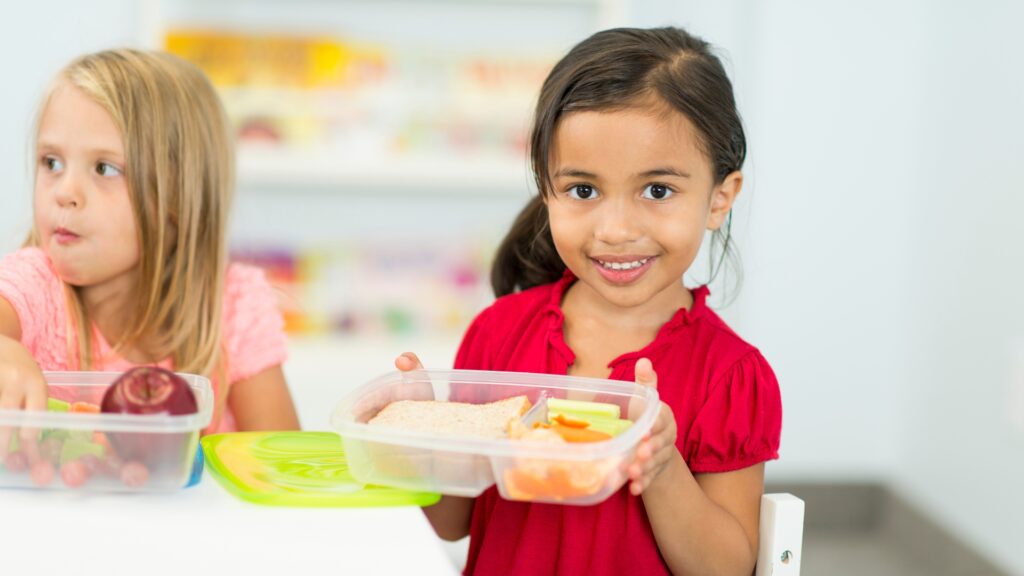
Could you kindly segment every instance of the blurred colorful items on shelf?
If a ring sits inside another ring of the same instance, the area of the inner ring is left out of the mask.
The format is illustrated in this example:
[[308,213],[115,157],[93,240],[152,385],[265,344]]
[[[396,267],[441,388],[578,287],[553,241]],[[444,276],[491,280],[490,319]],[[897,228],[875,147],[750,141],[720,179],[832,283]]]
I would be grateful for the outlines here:
[[233,251],[231,259],[263,267],[271,283],[280,292],[287,330],[292,333],[343,333],[383,335],[422,333],[459,333],[490,299],[487,268],[492,246],[487,242],[439,242],[418,242],[385,246],[364,242],[289,250],[281,248],[249,248]]

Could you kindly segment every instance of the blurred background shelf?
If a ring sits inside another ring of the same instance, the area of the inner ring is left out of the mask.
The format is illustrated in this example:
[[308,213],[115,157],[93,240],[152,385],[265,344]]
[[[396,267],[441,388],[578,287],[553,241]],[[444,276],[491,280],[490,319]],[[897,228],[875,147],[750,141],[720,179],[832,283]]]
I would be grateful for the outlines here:
[[380,189],[386,189],[407,194],[459,194],[502,195],[517,194],[521,199],[534,188],[526,159],[512,159],[501,156],[420,155],[392,158],[360,158],[341,151],[315,149],[242,146],[237,153],[238,185],[246,191],[272,192],[278,190],[305,189],[311,191],[350,193]]

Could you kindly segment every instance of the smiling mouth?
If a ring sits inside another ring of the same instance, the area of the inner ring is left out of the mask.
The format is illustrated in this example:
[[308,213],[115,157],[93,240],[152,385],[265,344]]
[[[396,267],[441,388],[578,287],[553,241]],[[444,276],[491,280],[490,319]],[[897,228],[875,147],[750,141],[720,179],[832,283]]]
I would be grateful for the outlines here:
[[648,257],[630,261],[618,262],[612,262],[594,258],[593,260],[605,269],[612,270],[630,270],[639,268],[646,264],[653,257]]

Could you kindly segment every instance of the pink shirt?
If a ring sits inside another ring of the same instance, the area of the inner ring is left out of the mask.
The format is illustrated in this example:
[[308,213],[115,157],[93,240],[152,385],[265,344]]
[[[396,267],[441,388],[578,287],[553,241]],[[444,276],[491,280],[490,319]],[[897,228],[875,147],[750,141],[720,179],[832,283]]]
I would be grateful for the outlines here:
[[[0,262],[0,296],[9,302],[18,316],[21,329],[21,340],[43,370],[64,371],[71,369],[68,341],[68,317],[63,284],[45,253],[37,248],[25,248],[5,256]],[[227,357],[229,386],[242,381],[268,368],[282,364],[287,357],[286,338],[283,328],[284,324],[274,292],[260,269],[239,264],[230,264],[225,279],[222,319],[223,336]],[[100,333],[94,329],[94,370],[123,371],[134,365],[116,354]],[[227,408],[211,433],[236,430],[231,408]],[[219,398],[228,389],[214,382],[214,389]],[[77,347],[77,337],[71,333],[72,350]],[[170,358],[158,364],[171,369]]]

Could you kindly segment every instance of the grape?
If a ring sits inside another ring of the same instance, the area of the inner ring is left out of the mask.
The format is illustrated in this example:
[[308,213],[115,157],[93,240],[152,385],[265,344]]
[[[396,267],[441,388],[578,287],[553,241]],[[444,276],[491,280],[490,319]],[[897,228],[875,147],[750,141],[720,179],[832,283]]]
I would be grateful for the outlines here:
[[41,460],[33,464],[30,471],[31,479],[34,485],[39,486],[47,486],[52,482],[55,476],[55,469],[53,463],[47,460]]
[[123,484],[130,487],[141,487],[147,482],[149,475],[149,470],[145,465],[137,461],[131,461],[124,464],[121,470],[120,476]]
[[4,460],[5,467],[11,472],[18,473],[23,471],[28,468],[28,460],[27,455],[22,451],[19,450],[9,453]]
[[83,463],[81,459],[77,459],[66,462],[60,469],[60,475],[63,482],[68,488],[78,488],[85,484],[89,479],[90,473],[85,463]]

